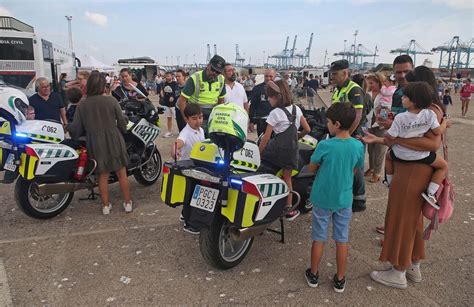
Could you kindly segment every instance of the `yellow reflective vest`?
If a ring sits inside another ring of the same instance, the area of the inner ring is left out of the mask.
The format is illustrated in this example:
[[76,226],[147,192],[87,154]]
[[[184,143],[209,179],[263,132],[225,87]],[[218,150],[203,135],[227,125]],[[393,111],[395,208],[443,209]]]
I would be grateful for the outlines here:
[[[349,102],[350,102],[349,97],[348,97],[351,90],[356,87],[360,87],[359,85],[351,80],[350,80],[347,85],[341,88],[340,89],[336,88],[332,96],[332,103]],[[362,109],[363,108],[363,104],[357,104],[359,105],[354,105],[354,108],[358,109]]]
[[202,70],[190,75],[194,83],[194,92],[191,96],[181,93],[189,102],[193,103],[197,103],[203,106],[212,106],[218,103],[218,99],[220,98],[220,94],[222,90],[225,85],[224,81],[224,77],[222,75],[218,75],[217,80],[211,83],[208,81],[203,80],[203,72]]

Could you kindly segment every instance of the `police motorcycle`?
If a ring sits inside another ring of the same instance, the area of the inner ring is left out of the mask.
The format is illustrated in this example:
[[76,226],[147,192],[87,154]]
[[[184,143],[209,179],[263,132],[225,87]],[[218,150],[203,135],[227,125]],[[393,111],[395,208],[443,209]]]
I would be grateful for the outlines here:
[[276,175],[256,172],[260,165],[260,154],[257,144],[247,140],[248,115],[243,109],[231,103],[214,106],[209,121],[209,140],[194,144],[189,160],[164,162],[161,196],[164,203],[171,207],[183,206],[183,216],[186,223],[200,230],[199,246],[203,258],[211,265],[220,269],[228,269],[237,265],[245,258],[253,243],[254,237],[262,233],[283,215],[289,193],[294,193],[295,206],[298,206],[299,194],[290,191],[284,181]]
[[[54,122],[38,120],[26,120],[25,116],[28,105],[28,101],[25,95],[16,89],[0,86],[0,171],[6,171],[4,183],[13,183],[16,179],[14,194],[17,205],[30,217],[41,219],[51,218],[59,214],[66,209],[72,200],[75,191],[89,189],[93,198],[93,189],[98,183],[94,173],[96,166],[95,160],[88,158],[84,146],[66,145],[63,128],[61,124]],[[138,102],[122,101],[121,105],[129,120],[125,137],[127,149],[129,156],[128,174],[133,174],[137,181],[143,185],[151,185],[157,181],[161,174],[162,160],[154,141],[158,137],[160,130],[158,126],[158,114],[154,106],[145,102]],[[118,179],[114,174],[109,178],[109,183],[115,183]]]

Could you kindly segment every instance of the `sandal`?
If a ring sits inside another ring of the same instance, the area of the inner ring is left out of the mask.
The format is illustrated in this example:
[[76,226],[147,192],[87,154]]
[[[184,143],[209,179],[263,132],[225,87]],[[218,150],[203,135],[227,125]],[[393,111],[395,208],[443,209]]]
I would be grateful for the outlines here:
[[370,178],[369,182],[374,183],[376,183],[380,181],[381,180],[381,176],[376,174],[372,174],[371,178]]
[[380,234],[384,234],[385,230],[385,229],[384,225],[378,225],[380,226],[376,226],[375,231],[376,229],[376,232]]
[[368,169],[368,170],[364,172],[364,177],[368,177],[373,176],[374,172],[372,169]]

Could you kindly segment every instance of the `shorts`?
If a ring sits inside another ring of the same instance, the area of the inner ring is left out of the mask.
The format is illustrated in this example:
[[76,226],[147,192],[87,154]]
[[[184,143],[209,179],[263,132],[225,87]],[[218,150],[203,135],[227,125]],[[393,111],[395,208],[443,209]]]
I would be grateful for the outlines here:
[[333,229],[333,240],[340,243],[347,243],[349,240],[349,228],[352,215],[352,207],[340,209],[335,211],[327,209],[319,208],[313,205],[312,216],[312,241],[326,242],[330,220],[332,219]]
[[393,161],[402,162],[420,163],[430,165],[436,160],[436,156],[437,157],[435,152],[430,152],[429,156],[426,157],[422,159],[416,160],[404,160],[397,157],[396,156],[393,151],[394,150],[390,150],[390,156]]
[[176,110],[175,112],[175,107],[165,107],[165,111],[164,113],[165,117],[170,118],[175,118],[176,112],[175,114]]

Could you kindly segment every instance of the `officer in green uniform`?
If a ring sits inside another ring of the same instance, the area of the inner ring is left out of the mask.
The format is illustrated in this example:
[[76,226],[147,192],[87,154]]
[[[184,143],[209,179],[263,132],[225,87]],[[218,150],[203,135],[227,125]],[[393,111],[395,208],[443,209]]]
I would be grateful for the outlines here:
[[225,61],[220,55],[215,55],[210,61],[205,70],[198,71],[194,73],[187,79],[178,101],[178,106],[184,119],[184,110],[187,103],[198,103],[201,107],[203,111],[203,127],[206,132],[208,119],[213,107],[224,102],[224,97],[226,94],[225,83],[225,79],[222,74],[224,70]]
[[[351,135],[355,137],[358,135],[362,135],[361,127],[360,126],[363,115],[365,93],[361,87],[350,79],[349,64],[347,60],[337,60],[339,61],[332,62],[330,67],[332,83],[336,86],[332,98],[332,103],[349,102],[353,105],[356,110],[356,118],[350,130]],[[366,210],[365,182],[363,174],[364,170],[363,169],[358,169],[354,177],[353,192],[353,204],[352,208],[354,212]]]

